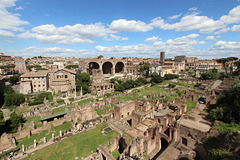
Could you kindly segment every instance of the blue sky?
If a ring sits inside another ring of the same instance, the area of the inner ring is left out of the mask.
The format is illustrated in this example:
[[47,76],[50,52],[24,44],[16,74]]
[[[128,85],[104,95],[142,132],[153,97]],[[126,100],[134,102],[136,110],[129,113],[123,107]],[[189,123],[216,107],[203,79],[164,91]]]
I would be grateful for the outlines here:
[[240,0],[153,0],[49,0],[0,0],[0,51],[7,55],[28,56],[64,56],[91,57],[101,55],[105,57],[143,57],[158,58],[160,51],[166,51],[166,57],[172,58],[178,55],[185,55],[191,57],[197,57],[201,59],[226,57],[233,56],[240,57]]

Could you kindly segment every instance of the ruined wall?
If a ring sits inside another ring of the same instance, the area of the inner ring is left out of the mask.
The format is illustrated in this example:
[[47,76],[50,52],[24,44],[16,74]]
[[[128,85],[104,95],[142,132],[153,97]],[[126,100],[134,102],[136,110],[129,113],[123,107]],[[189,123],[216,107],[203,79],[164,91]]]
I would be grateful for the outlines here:
[[133,101],[127,101],[129,102],[125,102],[115,106],[114,109],[114,117],[117,119],[125,118],[130,115],[132,115],[132,113],[135,109],[135,102]]

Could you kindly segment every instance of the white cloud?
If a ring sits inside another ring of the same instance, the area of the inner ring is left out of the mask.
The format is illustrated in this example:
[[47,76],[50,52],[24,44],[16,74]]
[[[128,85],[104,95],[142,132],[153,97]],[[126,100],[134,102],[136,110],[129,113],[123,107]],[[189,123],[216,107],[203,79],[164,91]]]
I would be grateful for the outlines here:
[[240,22],[240,5],[236,7],[231,10],[230,10],[228,15],[225,15],[220,18],[220,21],[227,24],[238,23]]
[[207,40],[211,40],[216,41],[217,39],[213,36],[208,36],[204,39]]
[[189,11],[195,11],[199,8],[195,7],[191,7],[193,8],[189,8]]
[[231,29],[231,31],[240,31],[240,25],[234,25]]
[[9,31],[3,30],[0,29],[0,36],[9,37],[14,37],[15,35],[15,34]]
[[17,6],[14,10],[16,11],[18,10],[22,10],[24,9],[20,6],[18,8]]
[[115,20],[110,24],[109,28],[114,31],[123,32],[145,32],[153,29],[153,27],[141,21],[129,20],[129,21],[125,19],[118,19],[120,20]]
[[240,47],[240,42],[228,41],[229,42],[225,41],[217,41],[215,45],[211,46],[209,50],[214,52],[221,56],[222,57],[226,57],[233,56],[240,57],[240,51],[239,53]]
[[122,37],[121,39],[122,41],[129,40],[128,37]]
[[[121,36],[113,35],[115,34],[111,34],[106,36],[102,39],[104,40],[109,41],[116,41],[121,39]],[[110,37],[110,38],[107,37],[111,36]]]
[[182,15],[182,13],[179,13],[181,14],[170,16],[171,17],[167,17],[172,20],[175,19],[176,19]]
[[231,29],[227,27],[222,29],[221,29],[213,33],[216,34],[221,34],[229,31]]
[[191,45],[198,44],[198,40],[193,40],[199,36],[198,34],[191,34],[186,36],[185,36],[174,39],[169,39],[169,40],[165,42],[159,41],[153,43],[155,44],[151,45],[147,45],[143,44],[124,46],[115,46],[107,47],[101,46],[99,45],[95,47],[101,55],[102,54],[113,55],[129,56],[136,57],[134,56],[142,57],[142,56],[146,57],[151,57],[158,56],[160,51],[164,50],[170,55],[188,54],[192,53],[192,49]]
[[[186,35],[188,36],[179,37],[175,39],[170,39],[165,42],[161,41],[154,42],[154,44],[152,45],[147,45],[143,44],[124,46],[114,46],[108,47],[100,46],[100,45],[95,47],[99,53],[99,54],[108,55],[126,56],[131,57],[159,57],[159,52],[163,50],[166,52],[166,56],[169,57],[173,57],[177,55],[185,55],[190,57],[192,56],[196,56],[203,59],[210,58],[216,58],[234,56],[240,57],[240,42],[230,42],[220,41],[216,42],[213,46],[210,47],[205,50],[198,50],[192,47],[192,45],[199,44],[204,44],[207,42],[205,41],[198,41],[194,39],[199,36],[197,35]],[[190,42],[191,44],[188,43]]]
[[199,16],[195,13],[193,14],[187,15],[182,18],[181,18],[180,22],[172,24],[166,23],[164,23],[164,20],[159,17],[153,19],[151,25],[155,27],[157,27],[164,30],[171,30],[175,29],[177,31],[182,31],[197,30],[197,29],[202,33],[209,33],[217,29],[224,27],[224,25],[222,22],[218,21],[214,21],[214,20],[209,18],[206,16]]
[[[228,15],[224,15],[218,20],[212,20],[214,19],[207,17],[209,16],[202,16],[198,15],[199,13],[194,12],[194,13],[183,16],[179,22],[171,24],[166,22],[160,17],[154,18],[150,24],[150,25],[164,30],[169,30],[184,31],[195,30],[199,30],[200,33],[210,33],[216,31],[215,34],[221,34],[230,30],[228,26],[228,24],[236,23],[240,23],[240,5],[236,7],[229,11]],[[189,9],[191,11],[197,10],[198,9],[194,7]],[[176,15],[171,18],[179,17]]]
[[146,42],[155,42],[159,40],[160,40],[162,39],[157,36],[155,36],[145,39]]
[[31,46],[20,50],[16,50],[8,51],[5,53],[9,55],[22,56],[34,56],[38,55],[45,56],[55,56],[72,57],[70,56],[84,57],[94,55],[96,55],[96,53],[92,53],[86,50],[76,50],[67,48],[53,47],[47,48],[41,47]]
[[199,41],[199,44],[206,44],[208,42],[204,41]]
[[19,35],[19,37],[24,38],[35,38],[39,40],[40,42],[45,43],[63,44],[80,43],[94,43],[93,38],[102,37],[107,35],[107,34],[112,32],[100,23],[96,23],[94,24],[90,24],[84,25],[80,24],[76,24],[72,26],[68,25],[61,27],[55,27],[55,25],[51,24],[43,25],[32,28],[31,32],[26,32]]
[[15,1],[17,0],[1,0],[0,3],[0,29],[6,29],[12,31],[21,31],[25,30],[21,27],[19,27],[23,25],[27,25],[30,23],[19,18],[20,16],[21,15],[16,13],[16,14],[8,12],[7,9],[15,6]]

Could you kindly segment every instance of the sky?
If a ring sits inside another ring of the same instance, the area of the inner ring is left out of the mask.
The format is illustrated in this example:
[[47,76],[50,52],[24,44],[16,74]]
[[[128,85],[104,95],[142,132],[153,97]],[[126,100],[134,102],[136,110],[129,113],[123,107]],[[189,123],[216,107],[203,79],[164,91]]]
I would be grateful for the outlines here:
[[0,0],[0,52],[13,56],[32,56],[93,57],[101,55],[105,57],[134,57],[159,58],[160,51],[165,51],[167,58],[173,58],[178,55],[185,55],[189,57],[197,57],[201,59],[210,59],[234,56],[235,57],[240,57],[240,0]]

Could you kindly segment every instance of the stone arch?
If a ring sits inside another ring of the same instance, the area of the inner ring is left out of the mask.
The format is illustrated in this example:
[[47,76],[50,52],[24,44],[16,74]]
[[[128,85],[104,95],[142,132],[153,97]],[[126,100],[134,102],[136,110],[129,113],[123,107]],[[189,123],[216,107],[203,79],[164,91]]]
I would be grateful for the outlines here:
[[164,138],[159,139],[161,140],[161,151],[164,151],[168,146],[168,141]]
[[118,142],[119,148],[118,149],[120,154],[124,152],[125,149],[127,149],[127,143],[123,137],[121,137]]
[[88,65],[88,71],[91,75],[92,73],[92,69],[99,69],[100,67],[100,65],[96,62],[89,62]]
[[113,72],[112,73],[113,69],[113,64],[110,62],[109,61],[105,62],[102,66],[103,74],[112,74]]
[[115,73],[118,73],[123,72],[124,64],[123,62],[117,62],[115,66]]

